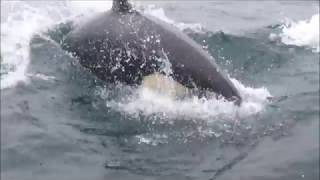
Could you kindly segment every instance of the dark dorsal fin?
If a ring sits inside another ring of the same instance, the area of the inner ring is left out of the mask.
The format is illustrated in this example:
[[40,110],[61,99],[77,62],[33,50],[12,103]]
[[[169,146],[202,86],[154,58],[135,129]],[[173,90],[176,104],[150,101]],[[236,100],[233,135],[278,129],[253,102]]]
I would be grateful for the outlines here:
[[129,0],[113,0],[113,3],[112,10],[116,12],[129,12],[132,8],[131,4],[127,1]]

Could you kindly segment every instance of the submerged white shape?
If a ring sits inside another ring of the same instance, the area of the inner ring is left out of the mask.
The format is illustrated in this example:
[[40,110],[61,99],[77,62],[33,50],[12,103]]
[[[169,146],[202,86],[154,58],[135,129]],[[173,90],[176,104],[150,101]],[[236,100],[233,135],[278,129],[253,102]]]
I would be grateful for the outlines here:
[[184,86],[173,79],[172,77],[160,74],[161,73],[156,73],[145,77],[143,80],[142,85],[143,88],[147,88],[151,90],[160,94],[163,94],[169,97],[173,98],[177,97],[181,97],[185,96],[189,93],[189,89]]

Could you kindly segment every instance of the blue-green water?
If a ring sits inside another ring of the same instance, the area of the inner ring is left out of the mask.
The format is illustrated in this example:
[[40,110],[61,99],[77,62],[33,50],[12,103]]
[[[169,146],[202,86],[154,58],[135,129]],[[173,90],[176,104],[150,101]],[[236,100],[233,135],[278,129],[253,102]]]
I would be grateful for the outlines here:
[[[101,82],[79,65],[76,60],[61,49],[56,41],[65,33],[54,28],[58,24],[68,21],[76,22],[110,7],[111,2],[57,1],[48,2],[36,1],[1,1],[1,178],[7,180],[66,179],[89,180],[191,180],[195,179],[240,180],[288,180],[303,179],[314,180],[319,179],[319,51],[319,36],[314,29],[318,28],[319,2],[299,1],[292,2],[274,1],[259,2],[255,1],[238,2],[208,1],[145,2],[135,3],[139,10],[157,17],[176,26],[195,40],[215,58],[217,62],[230,76],[245,99],[244,104],[239,108],[231,104],[213,99],[200,99],[196,98],[179,101],[160,95],[151,93],[144,88],[135,88],[120,84],[116,85]],[[286,29],[282,26],[287,23],[292,25]],[[267,100],[268,96],[273,96],[272,100]]]

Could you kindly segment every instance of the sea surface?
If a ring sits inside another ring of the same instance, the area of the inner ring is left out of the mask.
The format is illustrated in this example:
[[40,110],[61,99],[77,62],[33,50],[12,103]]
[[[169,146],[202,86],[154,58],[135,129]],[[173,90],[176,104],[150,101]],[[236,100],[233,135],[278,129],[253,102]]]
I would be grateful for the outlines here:
[[238,89],[243,98],[243,104],[239,107],[222,99],[191,97],[178,100],[145,87],[131,87],[120,83],[110,84],[100,81],[77,63],[76,59],[60,48],[61,41],[74,25],[80,24],[87,19],[111,8],[112,1],[15,1],[3,0],[1,4],[1,180],[299,180],[319,180],[319,1],[278,1],[274,0],[262,1],[133,1],[134,7],[143,14],[156,17],[178,28],[192,38],[210,54],[227,74]]

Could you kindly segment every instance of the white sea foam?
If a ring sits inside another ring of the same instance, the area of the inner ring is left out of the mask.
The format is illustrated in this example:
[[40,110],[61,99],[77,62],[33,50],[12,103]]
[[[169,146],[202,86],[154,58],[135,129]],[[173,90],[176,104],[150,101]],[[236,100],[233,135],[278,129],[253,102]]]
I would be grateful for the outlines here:
[[149,116],[157,114],[164,115],[166,119],[174,119],[178,117],[184,119],[192,119],[213,120],[217,117],[228,119],[232,119],[246,117],[263,111],[265,106],[268,102],[267,98],[272,96],[267,89],[263,87],[261,88],[257,88],[245,87],[242,83],[235,79],[231,79],[243,98],[243,104],[239,107],[230,102],[223,99],[216,99],[215,97],[207,98],[200,98],[196,96],[179,100],[175,99],[171,96],[165,93],[160,93],[150,89],[147,87],[139,87],[136,91],[136,95],[134,95],[130,98],[123,101],[108,101],[106,105],[120,111],[125,112],[131,115],[142,115]]
[[281,40],[284,44],[309,47],[313,49],[313,51],[318,52],[319,52],[320,48],[319,47],[319,14],[314,14],[310,19],[298,21],[296,22],[293,21],[288,19],[285,24],[281,27],[282,31],[279,35],[279,36]]
[[145,134],[143,135],[139,135],[135,136],[138,140],[138,144],[146,144],[154,146],[156,146],[160,144],[164,144],[167,143],[168,136],[164,134]]

